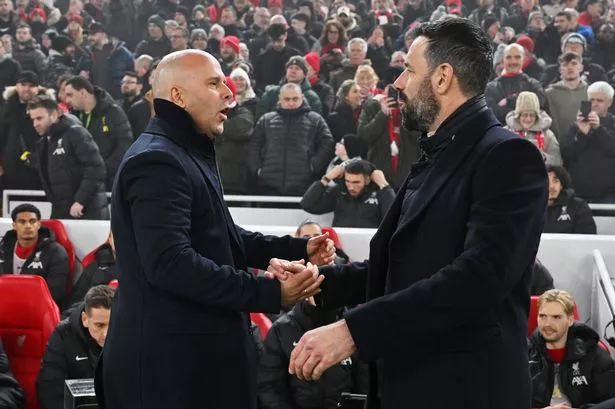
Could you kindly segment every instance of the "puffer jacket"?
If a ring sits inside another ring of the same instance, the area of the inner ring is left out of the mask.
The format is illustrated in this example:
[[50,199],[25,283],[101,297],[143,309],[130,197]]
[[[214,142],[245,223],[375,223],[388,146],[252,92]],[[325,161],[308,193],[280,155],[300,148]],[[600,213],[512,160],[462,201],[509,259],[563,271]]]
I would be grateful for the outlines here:
[[224,132],[215,140],[220,176],[225,193],[230,194],[248,194],[248,166],[250,141],[254,128],[254,118],[252,113],[248,108],[241,106],[236,106],[229,112],[228,119],[225,123],[224,128]]
[[104,160],[106,168],[106,189],[110,191],[117,170],[125,152],[132,143],[133,139],[130,122],[122,109],[105,90],[95,87],[96,106],[90,114],[86,114],[82,112],[74,112],[76,116],[80,119],[85,128],[89,131],[98,146],[100,153]]
[[[599,335],[590,327],[582,323],[576,322],[569,328],[566,349],[566,355],[559,367],[560,390],[570,402],[573,408],[584,409],[608,399],[615,397],[615,364],[609,354],[598,345]],[[541,408],[549,406],[554,386],[554,363],[549,359],[544,341],[537,328],[529,340],[529,362],[532,385],[532,408]]]
[[90,264],[85,267],[77,282],[75,284],[71,292],[68,305],[72,305],[79,302],[83,301],[85,295],[90,288],[98,285],[107,284],[111,281],[118,278],[115,255],[111,246],[108,242],[98,248],[95,253],[95,260]]
[[[19,97],[14,86],[5,88],[3,95],[6,102],[0,120],[0,151],[4,173],[2,180],[4,189],[41,190],[42,186],[36,169],[28,164],[30,155],[34,152],[40,137],[33,127],[31,119],[26,111],[26,104],[20,102]],[[40,88],[38,95],[55,96],[54,90],[50,89]]]
[[259,190],[270,194],[302,196],[313,181],[317,180],[323,173],[334,153],[332,136],[323,117],[309,109],[308,104],[304,102],[299,108],[294,110],[285,110],[278,106],[275,111],[265,114],[257,123],[250,145],[250,174],[255,175],[260,171],[258,178]]
[[[279,97],[281,86],[272,86],[263,94],[257,107],[257,120],[265,114],[274,110],[279,100]],[[302,83],[300,84],[302,92],[309,105],[308,105],[311,110],[322,115],[322,104],[319,97],[312,89],[308,80],[304,79]],[[288,81],[283,80],[281,84],[285,84]]]
[[548,205],[546,214],[546,218],[543,233],[549,233],[578,234],[597,234],[597,228],[590,209],[586,201],[578,197],[572,189],[566,189],[561,191],[556,200]]
[[23,44],[17,43],[13,45],[12,57],[19,62],[24,71],[32,71],[42,77],[46,70],[47,58],[38,45],[33,39]]
[[318,96],[322,105],[322,115],[325,119],[332,112],[336,97],[332,87],[320,78],[311,85],[312,89]]
[[[540,82],[523,73],[513,76],[509,76],[503,75],[488,83],[485,90],[485,96],[487,103],[499,121],[505,126],[506,115],[515,109],[517,97],[520,92],[527,91],[535,93],[539,100],[540,106],[543,110],[546,105],[546,97]],[[504,99],[506,100],[506,105],[500,107],[499,102]]]
[[552,119],[545,111],[541,111],[540,115],[533,127],[529,130],[525,131],[519,122],[519,118],[514,111],[510,111],[506,117],[506,128],[519,135],[529,140],[533,143],[540,149],[539,145],[538,138],[543,137],[544,149],[541,149],[541,152],[546,165],[562,166],[563,162],[558,141],[554,134],[550,129]]
[[21,409],[25,407],[25,398],[24,391],[11,373],[8,358],[3,348],[2,341],[0,338],[0,409]]
[[40,139],[36,154],[37,166],[47,198],[52,202],[52,211],[51,218],[60,219],[71,219],[70,208],[76,202],[84,206],[82,219],[103,220],[108,219],[108,203],[105,191],[105,180],[106,172],[104,162],[100,154],[98,147],[87,130],[83,128],[76,118],[64,115],[51,127],[49,135]]
[[[35,249],[24,263],[20,274],[35,275],[43,277],[47,283],[50,292],[52,297],[61,310],[66,302],[69,269],[68,256],[65,249],[60,244],[56,242],[55,236],[52,231],[45,227],[41,227],[38,232],[39,236],[38,242]],[[15,247],[17,240],[17,234],[15,230],[8,230],[0,243],[0,274],[14,274],[13,266]]]

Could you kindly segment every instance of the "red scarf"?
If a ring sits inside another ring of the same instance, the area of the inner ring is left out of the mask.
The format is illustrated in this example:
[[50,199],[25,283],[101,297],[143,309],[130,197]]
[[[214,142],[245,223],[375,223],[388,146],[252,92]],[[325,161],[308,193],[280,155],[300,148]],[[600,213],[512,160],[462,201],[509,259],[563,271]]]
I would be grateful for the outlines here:
[[[400,109],[396,108],[391,110],[391,115],[389,119],[387,124],[389,132],[389,139],[391,143],[395,142],[399,150],[400,148],[400,136],[401,116]],[[391,154],[391,163],[393,171],[396,172],[398,167],[399,161],[399,152],[396,156]]]
[[518,73],[510,73],[503,71],[505,72],[502,72],[501,76],[504,77],[515,77],[519,75]]
[[309,79],[310,85],[313,87],[319,79],[319,75],[317,74],[315,75]]
[[567,349],[564,347],[565,348],[553,349],[547,349],[547,354],[550,360],[556,364],[560,364],[564,359],[565,358]]
[[15,249],[15,253],[19,259],[28,259],[34,250],[36,246],[36,245],[31,246],[33,247],[25,248],[21,246],[17,242]]
[[[545,149],[545,143],[544,136],[542,132],[538,131],[535,137],[538,148],[542,151],[546,150]],[[525,131],[518,131],[517,134],[523,138],[527,138],[527,132]]]

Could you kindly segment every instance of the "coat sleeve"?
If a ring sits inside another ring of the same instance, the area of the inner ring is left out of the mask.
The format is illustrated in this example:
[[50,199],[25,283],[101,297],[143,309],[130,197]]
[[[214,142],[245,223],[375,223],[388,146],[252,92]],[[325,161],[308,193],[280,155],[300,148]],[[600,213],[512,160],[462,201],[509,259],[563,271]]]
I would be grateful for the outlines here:
[[52,297],[60,309],[63,310],[67,297],[67,292],[69,272],[69,265],[67,252],[60,244],[56,243],[51,244],[51,251],[46,278],[45,279],[48,285]]
[[323,114],[322,101],[321,103],[320,99],[316,93],[312,90],[308,91],[310,92],[306,92],[306,98],[309,104],[312,111],[317,113],[322,116]]
[[388,188],[382,189],[378,191],[378,195],[380,211],[380,220],[383,220],[385,216],[392,204],[395,199],[395,192],[393,188],[389,186]]
[[274,326],[268,333],[264,343],[264,349],[260,359],[257,374],[257,389],[258,393],[259,407],[263,409],[293,409],[290,397],[290,391],[288,379],[290,375],[288,372],[289,359],[284,355],[278,330],[278,326]]
[[25,396],[23,391],[19,384],[10,372],[8,358],[2,347],[0,342],[0,409],[21,409],[25,407]]
[[583,135],[578,129],[576,125],[572,125],[568,131],[567,137],[568,143],[559,146],[563,146],[561,151],[564,162],[564,166],[568,168],[573,166],[584,151],[589,147],[590,141],[590,135]]
[[79,163],[82,177],[79,187],[75,195],[75,202],[85,205],[89,204],[98,192],[99,183],[105,183],[106,171],[105,164],[98,147],[90,133],[83,128],[79,127],[79,129],[72,129],[66,134],[71,135],[69,139],[74,156]]
[[[346,320],[360,356],[363,360],[373,360],[387,356],[394,356],[406,349],[410,339],[429,340],[441,333],[466,326],[486,309],[495,308],[503,302],[521,279],[529,261],[534,257],[543,224],[548,194],[548,182],[543,160],[533,144],[519,137],[499,143],[483,153],[474,175],[471,201],[463,250],[455,260],[428,278],[423,279],[402,290],[376,298],[347,313]],[[498,176],[497,186],[492,182],[496,169]]]
[[68,369],[65,354],[65,342],[58,327],[52,334],[48,342],[36,383],[37,395],[42,409],[62,409],[64,406],[64,381],[68,376]]
[[314,181],[305,193],[301,201],[300,205],[302,209],[309,213],[318,215],[333,212],[338,198],[339,198],[341,189],[339,185],[328,187],[323,186],[320,181]]
[[327,84],[323,84],[323,91],[321,97],[320,95],[321,100],[323,113],[323,117],[327,117],[333,110],[333,107],[335,103],[335,94],[332,88]]
[[609,354],[599,346],[596,347],[594,363],[592,370],[590,382],[592,386],[592,403],[596,404],[615,397],[615,363]]
[[123,157],[133,140],[132,132],[130,124],[126,115],[120,107],[114,104],[109,111],[107,117],[107,122],[113,137],[116,141],[114,150],[105,161],[107,173],[107,179],[112,180],[116,174]]
[[328,164],[334,155],[334,144],[332,135],[323,117],[317,114],[317,128],[315,136],[315,145],[314,154],[311,161],[311,168],[312,175],[318,177],[325,171]]
[[[485,97],[487,104],[494,114],[501,122],[505,123],[504,119],[508,113],[512,110],[514,110],[514,106],[516,102],[516,97],[511,96],[507,97],[501,92],[498,81],[494,79],[494,81],[488,83],[486,87],[485,93]],[[499,106],[499,102],[506,97],[507,104],[503,106]]]
[[319,267],[319,272],[325,276],[325,280],[321,284],[321,293],[315,296],[317,304],[322,309],[333,310],[347,306],[362,304],[366,298],[366,288],[368,269],[368,264],[366,260],[365,262],[357,262],[339,265],[327,266],[323,266]]
[[364,140],[369,145],[375,144],[387,130],[388,117],[381,111],[379,104],[375,101],[371,102],[367,102],[359,117],[357,129],[357,136]]
[[270,312],[279,311],[281,300],[280,284],[275,280],[259,277],[227,265],[219,265],[195,251],[191,244],[190,232],[193,228],[191,221],[192,196],[198,193],[192,191],[191,178],[177,159],[167,152],[150,151],[128,159],[118,178],[117,187],[130,210],[138,253],[146,280],[154,288],[192,302],[238,311],[259,311]]
[[298,260],[302,259],[307,260],[307,240],[302,238],[295,238],[287,235],[281,237],[266,235],[260,233],[248,231],[236,225],[236,227],[244,243],[247,255],[248,266],[266,270],[269,265],[270,258],[278,257],[290,260]]
[[573,234],[597,234],[597,227],[592,215],[592,212],[587,203],[583,199],[577,198],[574,200],[577,201],[577,211],[576,216],[574,219]]
[[601,126],[594,131],[594,137],[596,141],[604,151],[607,155],[615,156],[615,134],[608,131],[605,127]]
[[224,133],[222,138],[240,142],[249,140],[252,135],[254,128],[254,118],[251,112],[247,108],[239,107],[237,115],[236,115],[224,124]]

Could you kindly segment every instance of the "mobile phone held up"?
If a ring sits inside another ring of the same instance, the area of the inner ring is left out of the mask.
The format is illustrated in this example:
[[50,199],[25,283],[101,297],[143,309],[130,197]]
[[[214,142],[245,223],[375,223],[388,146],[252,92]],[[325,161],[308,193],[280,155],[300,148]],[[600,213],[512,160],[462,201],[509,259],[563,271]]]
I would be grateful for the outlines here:
[[399,106],[398,97],[399,99],[399,94],[398,90],[394,87],[393,86],[389,86],[387,93],[387,97],[390,98],[392,98],[395,102],[393,106],[393,108],[397,108]]
[[581,117],[582,115],[584,121],[588,121],[589,119],[589,115],[591,111],[592,107],[592,105],[590,101],[582,101],[581,104],[580,109]]

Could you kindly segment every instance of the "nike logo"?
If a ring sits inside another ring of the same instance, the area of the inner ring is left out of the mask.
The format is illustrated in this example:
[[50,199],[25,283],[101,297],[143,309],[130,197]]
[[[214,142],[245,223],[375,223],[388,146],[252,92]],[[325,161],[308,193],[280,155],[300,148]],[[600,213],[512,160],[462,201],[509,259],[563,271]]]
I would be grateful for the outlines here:
[[294,341],[293,344],[293,346],[295,346],[299,343],[295,341]]
[[85,357],[76,356],[75,360],[78,361],[87,360],[88,358],[87,356]]

